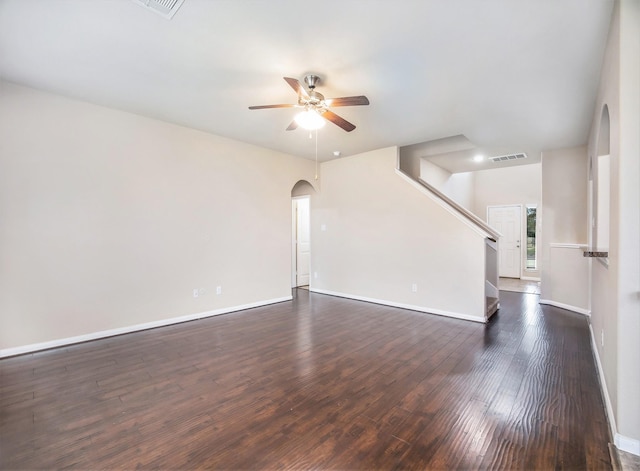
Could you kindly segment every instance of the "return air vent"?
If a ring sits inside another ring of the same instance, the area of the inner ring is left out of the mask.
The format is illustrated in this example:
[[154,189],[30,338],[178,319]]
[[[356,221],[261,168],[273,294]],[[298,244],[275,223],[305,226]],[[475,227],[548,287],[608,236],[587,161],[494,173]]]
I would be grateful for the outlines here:
[[489,158],[494,162],[510,161],[522,159],[527,158],[527,155],[524,153],[519,153],[515,154],[511,154],[493,157]]
[[165,18],[170,20],[173,17],[184,1],[185,0],[131,0],[135,3],[146,8],[147,9],[156,13]]

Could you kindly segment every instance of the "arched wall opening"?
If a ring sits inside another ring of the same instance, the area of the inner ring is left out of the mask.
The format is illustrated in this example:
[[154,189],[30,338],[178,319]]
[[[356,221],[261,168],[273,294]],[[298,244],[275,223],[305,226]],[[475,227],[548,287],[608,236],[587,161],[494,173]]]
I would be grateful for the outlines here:
[[609,248],[611,186],[610,181],[610,118],[607,104],[605,104],[602,110],[599,125],[597,147],[597,154],[590,163],[591,175],[594,190],[591,200],[593,211],[592,230],[591,237],[594,248],[599,251],[608,252]]

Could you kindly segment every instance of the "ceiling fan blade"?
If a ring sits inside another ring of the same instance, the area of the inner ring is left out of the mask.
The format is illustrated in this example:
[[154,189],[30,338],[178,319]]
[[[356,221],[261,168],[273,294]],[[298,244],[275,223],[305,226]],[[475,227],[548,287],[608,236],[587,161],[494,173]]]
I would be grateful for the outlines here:
[[329,99],[326,100],[328,106],[336,107],[339,106],[348,106],[365,105],[369,105],[369,99],[365,96],[353,96],[349,97],[344,97]]
[[281,108],[286,108],[295,107],[298,105],[290,104],[274,104],[272,105],[266,105],[250,106],[249,109],[251,110],[260,109]]
[[300,98],[300,96],[308,100],[309,99],[309,95],[308,94],[304,88],[297,79],[288,77],[283,77],[286,82],[294,89],[298,95]]
[[294,130],[297,129],[298,125],[296,121],[295,120],[290,123],[290,125],[285,129],[288,131]]
[[340,127],[345,131],[350,132],[354,130],[356,126],[334,113],[326,109],[321,115],[321,116],[335,124]]

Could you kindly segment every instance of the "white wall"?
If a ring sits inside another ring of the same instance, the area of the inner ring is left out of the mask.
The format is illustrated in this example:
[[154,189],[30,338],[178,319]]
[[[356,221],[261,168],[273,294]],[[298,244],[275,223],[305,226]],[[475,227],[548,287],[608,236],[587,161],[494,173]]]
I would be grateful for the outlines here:
[[[612,415],[616,446],[640,454],[640,343],[640,158],[640,23],[640,3],[635,0],[618,0],[615,5],[589,140],[588,153],[590,159],[597,159],[602,110],[605,105],[609,108],[610,123],[611,189],[610,208],[609,261],[608,265],[595,261],[591,263],[591,325],[595,335],[594,344],[599,361],[602,366],[607,400]],[[599,339],[604,335],[604,345]]]
[[[322,190],[312,199],[312,290],[356,297],[478,320],[484,320],[484,238],[421,191],[418,185],[411,184],[396,173],[397,148],[389,148],[322,163]],[[414,282],[417,286],[417,292],[411,291]]]
[[622,373],[619,378],[619,416],[618,424],[620,434],[635,440],[634,451],[640,456],[640,366],[640,294],[640,3],[636,0],[623,0],[621,4],[620,97],[620,157],[618,171],[619,206],[618,210],[619,276],[619,316],[618,335],[620,356],[619,371]]
[[[614,432],[617,431],[618,409],[618,323],[617,271],[613,268],[618,265],[614,258],[614,253],[617,260],[617,245],[611,234],[618,229],[618,216],[613,214],[618,200],[617,192],[612,192],[610,200],[610,227],[609,266],[605,265],[596,260],[590,261],[591,283],[589,287],[591,316],[590,321],[592,332],[595,338],[593,344],[601,366],[606,398],[610,411],[610,419],[613,423]],[[617,178],[620,135],[619,137],[619,82],[620,78],[619,49],[620,36],[619,21],[619,3],[616,3],[610,28],[600,80],[598,95],[594,109],[594,117],[589,137],[588,156],[593,165],[597,160],[599,142],[597,138],[600,130],[600,119],[605,105],[609,107],[610,127],[610,169],[613,173],[612,178]],[[601,338],[606,340],[602,346]],[[588,242],[593,242],[593,235]]]
[[480,218],[487,219],[487,206],[521,204],[540,204],[542,183],[541,163],[525,165],[474,172],[474,205],[472,209]]
[[544,214],[543,227],[544,234],[543,238],[545,243],[564,243],[587,244],[587,193],[588,163],[586,146],[542,152],[542,179],[543,183],[542,200]]
[[[422,157],[419,162],[420,166],[420,178],[444,193],[444,188],[448,181],[451,177],[452,173]],[[453,199],[451,195],[446,195],[452,198]]]
[[539,244],[542,270],[541,283],[541,302],[553,304],[580,312],[588,313],[588,260],[582,256],[587,244],[587,182],[588,168],[586,147],[573,148],[542,152],[542,236]]
[[475,172],[465,172],[452,174],[444,188],[443,192],[451,196],[452,199],[471,211],[475,204]]
[[542,274],[540,303],[549,304],[576,312],[585,314],[589,314],[588,292],[589,280],[588,267],[589,261],[582,254],[587,248],[587,244],[559,243],[548,243],[544,242],[544,248],[545,257]]
[[[0,82],[0,329],[0,350],[11,351],[21,347],[215,310],[290,297],[291,189],[299,179],[313,180],[313,162],[193,130],[9,84]],[[193,298],[193,288],[203,288],[203,296]],[[215,295],[216,286],[222,286],[222,295]]]
[[467,209],[472,210],[474,203],[474,173],[470,172],[452,174],[448,171],[424,158],[420,158],[420,178],[430,184],[456,202]]

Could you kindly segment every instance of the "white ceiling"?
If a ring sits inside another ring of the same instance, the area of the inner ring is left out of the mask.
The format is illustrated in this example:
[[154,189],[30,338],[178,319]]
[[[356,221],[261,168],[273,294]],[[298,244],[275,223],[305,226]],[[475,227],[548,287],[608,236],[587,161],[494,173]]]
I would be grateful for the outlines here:
[[327,97],[367,95],[371,105],[333,109],[358,127],[350,134],[329,123],[319,133],[319,160],[329,160],[336,149],[344,156],[393,145],[404,146],[462,134],[480,148],[494,154],[528,152],[531,162],[539,160],[539,151],[585,144],[590,125],[613,0],[325,0],[318,3],[284,0],[186,0],[172,20],[167,20],[128,0],[0,0],[0,78],[5,80],[202,130],[311,159],[316,149],[306,130],[284,131],[295,114],[295,109],[247,110],[250,105],[295,102],[296,95],[281,77],[302,78],[311,71],[323,78],[317,89]]

